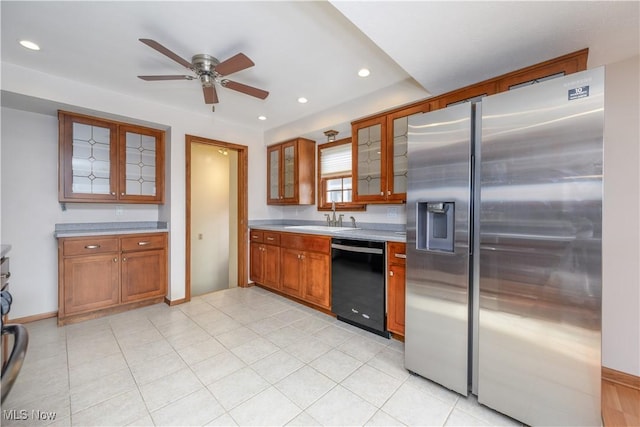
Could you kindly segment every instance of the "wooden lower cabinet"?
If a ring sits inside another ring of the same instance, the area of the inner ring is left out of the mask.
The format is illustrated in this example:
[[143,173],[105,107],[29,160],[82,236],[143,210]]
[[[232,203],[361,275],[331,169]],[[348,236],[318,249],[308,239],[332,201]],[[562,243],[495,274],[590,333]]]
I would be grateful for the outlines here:
[[406,244],[398,242],[387,242],[387,329],[396,334],[404,336],[405,330],[405,297],[406,275]]
[[64,315],[68,315],[101,309],[118,305],[120,300],[119,283],[120,272],[119,255],[117,252],[108,254],[91,256],[82,256],[63,259],[63,288],[64,302],[63,307]]
[[326,309],[330,309],[330,237],[290,233],[285,232],[281,233],[261,230],[251,230],[250,235],[251,240],[250,249],[250,275],[252,280],[261,285],[275,289],[285,294]]
[[275,232],[258,230],[251,230],[250,235],[250,279],[255,282],[267,287],[278,290],[281,288],[280,277],[281,251],[279,244],[279,233]]
[[330,309],[330,255],[320,253],[308,252],[303,252],[301,260],[301,278],[303,297],[306,301],[310,302],[327,309]]
[[167,281],[167,233],[144,233],[146,234],[59,238],[58,242],[59,252],[59,293],[58,324],[62,325],[107,314],[125,309],[162,301],[166,293]]
[[302,298],[303,296],[301,276],[303,271],[301,260],[301,251],[293,249],[282,248],[281,271],[281,275],[282,291],[292,296]]
[[121,266],[122,272],[121,281],[121,298],[122,302],[129,302],[159,296],[164,296],[166,290],[164,286],[158,286],[158,284],[165,282],[167,274],[166,261],[166,251],[162,249],[123,253]]

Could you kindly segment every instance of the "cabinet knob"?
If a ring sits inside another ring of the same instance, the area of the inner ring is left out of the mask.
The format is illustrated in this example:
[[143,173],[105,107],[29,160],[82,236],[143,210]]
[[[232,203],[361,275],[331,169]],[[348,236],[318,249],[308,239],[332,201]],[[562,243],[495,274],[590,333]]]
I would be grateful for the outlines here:
[[85,245],[85,249],[96,249],[100,248],[100,245],[98,244],[94,244],[96,245]]
[[389,271],[389,275],[392,276],[394,276],[394,272],[393,271]]
[[127,260],[126,256],[125,258],[124,256],[122,259],[123,262],[126,262]]
[[115,192],[111,192],[111,195],[114,196],[117,194]]
[[116,257],[114,258],[113,259],[114,264],[116,262],[118,262],[118,258]]
[[125,193],[123,192],[122,191],[121,196],[125,196]]
[[391,195],[391,191],[389,189],[387,192],[387,195]]
[[380,196],[384,196],[384,192],[382,190],[380,193]]

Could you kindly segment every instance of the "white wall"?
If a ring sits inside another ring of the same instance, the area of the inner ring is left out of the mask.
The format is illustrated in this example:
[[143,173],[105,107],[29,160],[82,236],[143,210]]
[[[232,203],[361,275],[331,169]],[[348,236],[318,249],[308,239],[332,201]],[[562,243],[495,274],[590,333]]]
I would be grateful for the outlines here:
[[603,353],[603,366],[640,376],[640,177],[639,171],[640,161],[640,56],[606,66],[604,169],[603,240]]

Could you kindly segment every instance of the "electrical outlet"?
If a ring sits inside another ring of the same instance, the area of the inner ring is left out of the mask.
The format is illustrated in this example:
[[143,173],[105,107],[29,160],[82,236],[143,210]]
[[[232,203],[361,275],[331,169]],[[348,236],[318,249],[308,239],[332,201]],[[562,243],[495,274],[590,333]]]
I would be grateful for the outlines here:
[[203,240],[203,235],[202,233],[198,233],[198,240]]
[[399,208],[397,207],[388,207],[387,210],[387,218],[398,218],[399,214]]
[[115,212],[116,216],[122,216],[124,214],[124,210],[122,206],[118,205],[116,205]]

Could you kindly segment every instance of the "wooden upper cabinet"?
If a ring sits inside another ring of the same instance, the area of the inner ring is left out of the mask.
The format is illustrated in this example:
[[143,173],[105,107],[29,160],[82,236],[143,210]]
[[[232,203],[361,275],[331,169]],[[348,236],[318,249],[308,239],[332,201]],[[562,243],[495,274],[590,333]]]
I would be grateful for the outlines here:
[[402,203],[406,201],[408,162],[407,154],[408,132],[408,120],[409,116],[430,110],[430,104],[426,102],[383,115],[352,123],[353,149],[354,203]]
[[267,204],[286,204],[309,205],[315,203],[315,142],[304,138],[299,138],[267,147]]
[[60,111],[59,116],[59,202],[134,203],[153,203],[160,204],[164,202],[164,131],[121,123]]
[[587,70],[588,49],[584,49],[502,75],[430,98],[432,110],[443,108],[457,103],[474,100],[487,96],[506,91],[516,89],[521,86],[531,85],[545,80]]

